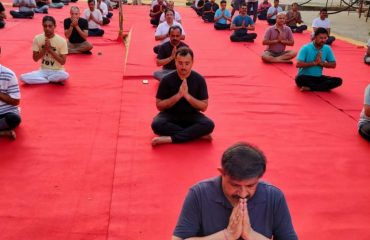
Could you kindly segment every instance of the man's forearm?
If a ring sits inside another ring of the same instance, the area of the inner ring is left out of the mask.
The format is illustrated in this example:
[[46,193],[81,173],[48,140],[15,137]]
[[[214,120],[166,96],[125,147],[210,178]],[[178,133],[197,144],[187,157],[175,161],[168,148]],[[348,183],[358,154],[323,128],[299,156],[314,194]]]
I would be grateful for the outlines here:
[[316,62],[304,62],[298,61],[296,65],[297,68],[305,68],[315,66],[317,65]]
[[73,29],[73,27],[71,26],[66,30],[65,31],[65,36],[67,39],[71,36]]
[[158,65],[156,66],[161,66],[165,65],[169,63],[173,60],[174,60],[172,56],[162,59],[157,59],[156,64]]
[[19,105],[20,100],[19,99],[15,99],[11,98],[8,94],[2,93],[0,91],[0,100],[6,103],[7,104],[15,106]]
[[78,25],[75,27],[80,36],[85,40],[87,39],[88,35],[86,32],[84,32]]
[[187,101],[188,101],[191,106],[198,110],[203,112],[206,111],[206,110],[208,106],[208,101],[206,100],[199,100],[195,98],[189,94],[186,96],[185,97]]
[[181,99],[180,95],[178,93],[167,99],[162,100],[158,99],[156,105],[158,110],[161,111],[165,110],[172,107],[174,105]]
[[66,61],[66,56],[64,55],[60,55],[53,51],[48,52],[51,54],[54,59],[62,65],[64,65]]

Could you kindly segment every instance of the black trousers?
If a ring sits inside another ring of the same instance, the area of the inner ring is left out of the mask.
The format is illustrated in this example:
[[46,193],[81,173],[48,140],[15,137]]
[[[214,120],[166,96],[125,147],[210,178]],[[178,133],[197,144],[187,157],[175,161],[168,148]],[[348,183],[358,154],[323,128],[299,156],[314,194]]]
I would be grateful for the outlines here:
[[299,26],[288,26],[291,28],[292,32],[301,33],[305,30],[307,30],[307,26],[305,25],[301,25]]
[[276,23],[276,19],[267,19],[268,24],[271,25],[275,25]]
[[226,24],[216,23],[215,22],[214,27],[216,30],[229,30],[230,28],[230,24]]
[[314,76],[304,75],[297,75],[295,79],[296,83],[298,87],[308,87],[313,91],[328,91],[342,85],[342,79],[337,77],[324,76],[324,75],[318,77]]
[[368,141],[370,141],[370,123],[367,123],[363,125],[359,128],[359,133],[362,137]]
[[329,36],[326,42],[327,45],[330,45],[337,39],[333,36]]
[[0,19],[0,29],[5,27],[5,21],[1,21]]
[[214,22],[214,13],[205,13],[202,15],[202,19],[207,22]]
[[16,128],[21,122],[21,119],[19,115],[15,113],[6,113],[4,114],[0,114],[0,130],[12,130]]
[[151,24],[155,26],[158,26],[159,24],[159,18],[152,18],[150,21]]
[[151,126],[155,134],[162,136],[170,136],[174,144],[188,141],[199,138],[205,135],[212,133],[214,126],[213,121],[201,113],[200,112],[178,115],[164,112],[160,112],[154,119]]
[[10,16],[11,14],[13,18],[32,18],[34,16],[34,12],[32,11],[23,12],[11,10],[10,12]]
[[254,41],[254,40],[257,36],[257,34],[255,33],[248,33],[244,35],[237,35],[234,33],[230,36],[230,40],[233,42],[250,42]]

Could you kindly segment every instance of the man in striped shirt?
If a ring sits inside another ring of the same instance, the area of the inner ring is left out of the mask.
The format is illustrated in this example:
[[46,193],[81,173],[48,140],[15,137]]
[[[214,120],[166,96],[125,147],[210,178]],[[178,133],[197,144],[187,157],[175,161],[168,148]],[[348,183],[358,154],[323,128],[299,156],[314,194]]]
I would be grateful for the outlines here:
[[[19,109],[18,107],[20,100],[20,92],[19,88],[18,81],[14,72],[0,64],[0,137],[8,137],[12,139],[16,139],[16,135],[14,129],[20,124],[21,120],[19,113]],[[1,47],[0,52],[1,54]]]

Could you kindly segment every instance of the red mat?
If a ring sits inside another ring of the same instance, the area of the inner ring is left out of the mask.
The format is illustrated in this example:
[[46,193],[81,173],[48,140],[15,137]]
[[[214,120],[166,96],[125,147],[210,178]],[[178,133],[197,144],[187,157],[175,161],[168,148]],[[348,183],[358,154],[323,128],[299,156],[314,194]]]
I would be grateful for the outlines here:
[[[370,180],[368,158],[370,151],[369,144],[360,138],[356,131],[357,120],[362,104],[363,90],[368,83],[369,68],[362,63],[363,49],[337,40],[333,47],[338,63],[337,69],[325,73],[343,77],[345,85],[328,93],[300,93],[292,80],[297,72],[294,66],[263,64],[259,57],[264,48],[261,43],[266,23],[257,22],[258,39],[255,43],[230,43],[229,32],[216,32],[210,24],[205,24],[188,8],[179,8],[187,35],[186,42],[195,50],[195,69],[206,76],[210,97],[208,114],[215,122],[214,142],[210,143],[199,141],[178,145],[169,145],[152,148],[149,143],[153,135],[149,125],[157,112],[154,98],[158,83],[150,77],[156,69],[152,48],[155,44],[154,30],[149,23],[147,6],[125,6],[125,30],[132,30],[126,65],[123,66],[125,48],[113,40],[117,37],[117,10],[110,26],[104,27],[107,33],[106,37],[93,39],[94,47],[92,56],[68,56],[66,68],[72,77],[64,87],[51,85],[35,86],[21,86],[23,123],[17,131],[18,139],[14,143],[0,138],[0,239],[127,239],[170,239],[184,198],[189,187],[199,180],[216,175],[221,155],[225,148],[239,140],[252,142],[264,150],[268,158],[268,169],[265,179],[280,187],[286,194],[295,226],[300,239],[367,239],[370,234],[369,184]],[[0,30],[0,43],[2,47],[1,63],[19,74],[39,67],[31,58],[31,45],[33,36],[41,31],[41,15],[37,15],[33,21],[8,19],[6,29]],[[49,12],[57,18],[59,34],[63,35],[61,22],[68,14],[68,8],[61,10],[53,9]],[[296,36],[296,50],[309,39],[307,33]],[[142,84],[142,79],[149,79],[149,85]]]
[[[72,55],[67,58],[66,69],[71,75],[65,86],[48,85],[28,86],[21,84],[21,92],[22,124],[17,130],[18,139],[13,142],[0,138],[0,215],[0,239],[4,240],[39,239],[106,239],[111,202],[112,186],[116,156],[116,149],[121,99],[124,52],[123,44],[113,40],[117,37],[117,15],[109,27],[105,25],[106,37],[89,39],[94,45],[93,56]],[[41,19],[44,15],[36,14],[34,20],[14,19],[8,13],[7,27],[0,31],[0,44],[2,48],[1,63],[15,71],[17,75],[39,68],[39,63],[33,63],[31,46],[33,37],[42,31]],[[57,32],[63,36],[63,19],[69,16],[69,7],[77,4],[71,4],[63,9],[50,9],[49,13],[57,19]],[[79,3],[81,11],[86,8],[87,3]]]
[[[149,125],[157,112],[154,98],[158,83],[150,77],[156,68],[152,48],[155,44],[154,31],[145,15],[148,10],[144,7],[132,7],[138,20],[133,26],[129,53],[125,70],[124,95],[118,150],[109,234],[109,239],[170,239],[185,195],[191,185],[202,179],[216,175],[221,155],[226,147],[239,140],[249,141],[258,145],[265,151],[268,158],[268,169],[265,179],[282,188],[287,197],[296,229],[301,239],[364,239],[370,235],[370,229],[367,224],[370,220],[369,166],[368,161],[370,150],[368,143],[361,139],[356,132],[357,118],[361,108],[364,88],[368,82],[367,76],[369,68],[361,63],[364,50],[339,40],[333,46],[338,62],[337,69],[325,73],[344,77],[344,86],[329,93],[302,93],[295,87],[294,78],[297,72],[294,66],[280,64],[270,65],[262,63],[259,57],[264,48],[261,43],[266,26],[264,22],[257,22],[258,37],[256,43],[230,43],[229,32],[216,32],[210,24],[205,24],[188,8],[178,8],[184,20],[184,27],[187,34],[185,42],[195,51],[195,69],[206,76],[209,88],[210,104],[207,114],[216,122],[213,144],[197,141],[180,145],[169,145],[153,148],[148,144],[153,135]],[[296,44],[293,49],[299,50],[300,46],[309,40],[309,32],[301,35],[295,35]],[[151,79],[149,85],[143,85],[140,80]]]

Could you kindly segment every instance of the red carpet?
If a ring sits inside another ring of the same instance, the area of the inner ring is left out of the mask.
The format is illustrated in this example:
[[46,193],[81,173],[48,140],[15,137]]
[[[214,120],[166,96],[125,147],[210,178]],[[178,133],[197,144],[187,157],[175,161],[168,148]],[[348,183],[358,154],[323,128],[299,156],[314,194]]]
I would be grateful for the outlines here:
[[[189,8],[179,8],[187,35],[186,41],[195,51],[195,69],[205,76],[209,87],[210,105],[207,113],[216,123],[213,143],[199,141],[178,145],[169,145],[152,148],[149,143],[153,135],[149,125],[157,112],[154,97],[158,83],[151,76],[156,69],[152,48],[155,44],[154,30],[149,23],[147,6],[137,7],[125,6],[125,30],[132,30],[127,59],[124,66],[124,47],[116,42],[117,10],[112,25],[105,27],[107,36],[90,40],[95,44],[92,56],[68,56],[66,68],[72,77],[64,87],[51,85],[37,86],[21,86],[23,123],[17,131],[18,138],[14,143],[0,138],[0,239],[130,239],[170,239],[187,189],[199,180],[216,175],[222,151],[229,145],[241,140],[257,144],[268,156],[268,170],[265,179],[280,187],[286,194],[296,230],[300,239],[367,239],[370,234],[370,206],[369,144],[359,137],[356,130],[357,120],[363,100],[363,90],[368,83],[369,68],[362,63],[363,50],[342,41],[336,41],[333,47],[338,63],[337,69],[325,72],[329,75],[341,76],[344,80],[343,86],[328,93],[300,93],[294,83],[295,67],[290,65],[270,65],[262,63],[259,57],[264,48],[261,43],[266,23],[257,22],[258,37],[256,43],[230,43],[229,32],[217,32],[208,24],[204,24]],[[16,20],[9,18],[5,29],[1,30],[0,43],[2,47],[1,63],[20,74],[38,67],[31,59],[31,45],[33,36],[42,31],[40,14],[33,20]],[[58,33],[63,34],[61,21],[69,14],[67,9],[49,11],[59,22]],[[309,39],[307,34],[295,35],[296,45],[292,48],[297,50]],[[142,79],[149,79],[149,84],[142,84]]]

